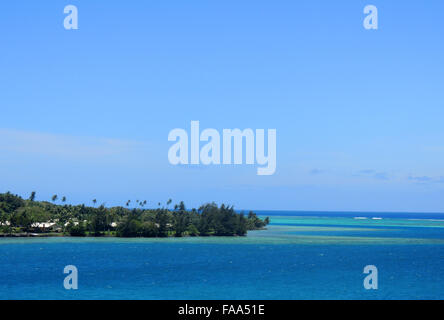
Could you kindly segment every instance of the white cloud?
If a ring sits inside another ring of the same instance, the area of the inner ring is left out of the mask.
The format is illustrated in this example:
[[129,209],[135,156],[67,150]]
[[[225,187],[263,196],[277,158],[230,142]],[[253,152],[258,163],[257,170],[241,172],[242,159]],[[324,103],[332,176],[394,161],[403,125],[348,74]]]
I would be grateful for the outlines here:
[[142,143],[129,140],[114,139],[94,137],[73,136],[65,135],[23,131],[10,129],[0,129],[0,153],[9,152],[49,156],[76,158],[91,158],[104,157],[127,153],[134,150],[142,145]]

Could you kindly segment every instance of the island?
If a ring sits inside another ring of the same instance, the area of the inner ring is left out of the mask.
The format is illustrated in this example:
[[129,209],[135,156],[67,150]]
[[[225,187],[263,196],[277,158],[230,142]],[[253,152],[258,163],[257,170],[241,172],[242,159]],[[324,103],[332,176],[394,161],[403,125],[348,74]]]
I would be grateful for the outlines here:
[[41,237],[54,236],[93,237],[165,237],[228,236],[246,236],[249,230],[263,230],[269,222],[269,218],[261,219],[251,210],[246,216],[243,212],[237,213],[232,206],[228,206],[223,204],[219,206],[214,203],[205,204],[196,209],[187,210],[183,201],[173,206],[170,198],[163,207],[159,202],[156,208],[147,208],[147,201],[136,200],[132,207],[131,200],[126,201],[125,206],[106,207],[104,204],[97,206],[97,199],[92,199],[93,206],[66,204],[66,197],[52,196],[51,201],[35,201],[37,192],[33,191],[28,200],[9,192],[0,194],[0,237]]

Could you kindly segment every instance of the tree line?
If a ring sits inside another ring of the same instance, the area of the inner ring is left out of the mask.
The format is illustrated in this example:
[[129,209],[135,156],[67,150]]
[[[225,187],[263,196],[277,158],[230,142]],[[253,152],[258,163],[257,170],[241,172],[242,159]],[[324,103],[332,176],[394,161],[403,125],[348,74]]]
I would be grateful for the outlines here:
[[[261,230],[269,223],[269,218],[261,219],[252,211],[247,214],[235,212],[233,206],[219,205],[212,203],[188,210],[183,202],[175,205],[170,209],[171,199],[166,202],[166,207],[151,208],[145,208],[147,201],[136,200],[137,207],[130,208],[131,200],[126,201],[125,206],[107,207],[104,204],[96,207],[97,199],[92,200],[93,206],[66,204],[66,197],[51,196],[51,201],[36,201],[36,192],[33,191],[28,199],[24,199],[9,192],[0,194],[0,234],[7,235],[34,233],[57,235],[86,236],[149,237],[156,237],[211,236],[245,236],[249,230]],[[55,203],[60,198],[61,204]]]

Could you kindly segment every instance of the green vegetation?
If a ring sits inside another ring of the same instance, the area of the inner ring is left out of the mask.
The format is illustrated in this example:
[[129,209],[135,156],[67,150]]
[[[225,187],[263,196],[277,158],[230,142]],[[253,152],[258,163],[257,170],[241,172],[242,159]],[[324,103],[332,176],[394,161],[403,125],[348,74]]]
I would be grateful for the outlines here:
[[51,201],[36,201],[36,194],[34,190],[27,201],[18,196],[8,193],[0,194],[0,236],[7,236],[46,235],[95,236],[140,237],[159,237],[208,236],[245,236],[248,230],[261,230],[269,223],[268,217],[264,220],[259,219],[252,211],[246,216],[242,213],[236,213],[232,206],[221,205],[220,207],[213,203],[204,205],[197,209],[187,210],[183,202],[181,202],[170,209],[171,199],[166,202],[167,207],[153,209],[145,209],[146,201],[135,201],[140,208],[129,209],[131,199],[126,202],[125,207],[121,206],[108,208],[103,205],[96,207],[97,199],[92,200],[94,207],[88,207],[83,204],[74,206],[67,204],[65,195],[61,199],[62,205],[56,204],[58,195],[51,196]]

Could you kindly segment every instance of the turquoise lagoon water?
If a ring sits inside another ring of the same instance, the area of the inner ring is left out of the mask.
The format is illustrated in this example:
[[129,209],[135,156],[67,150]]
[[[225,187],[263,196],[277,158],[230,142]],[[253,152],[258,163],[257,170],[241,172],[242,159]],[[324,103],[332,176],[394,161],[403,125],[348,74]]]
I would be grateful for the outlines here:
[[[267,230],[250,232],[247,237],[160,239],[26,238],[0,239],[0,299],[444,299],[444,215],[434,215],[352,214],[301,213],[275,212],[265,212],[271,215],[271,223]],[[63,270],[66,265],[75,265],[79,272],[79,290],[65,290],[63,286]],[[378,290],[365,290],[363,286],[363,268],[367,265],[375,265],[379,271]],[[372,215],[383,219],[371,219]]]

